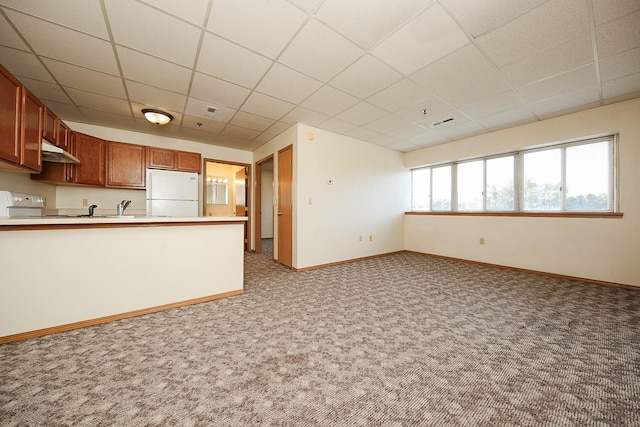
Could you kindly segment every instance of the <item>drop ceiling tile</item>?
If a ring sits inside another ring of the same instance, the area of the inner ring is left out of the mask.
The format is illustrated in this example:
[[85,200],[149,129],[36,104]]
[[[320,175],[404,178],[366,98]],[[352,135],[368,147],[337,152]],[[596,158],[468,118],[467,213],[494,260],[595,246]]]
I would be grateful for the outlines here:
[[130,100],[150,107],[168,110],[174,112],[183,110],[186,100],[186,96],[172,92],[127,80],[125,83],[127,88]]
[[507,1],[501,0],[439,0],[443,7],[450,12],[463,28],[476,38],[501,26],[515,19],[545,2],[547,0],[511,0]]
[[187,21],[198,26],[203,26],[207,15],[209,0],[189,0],[188,5],[174,0],[140,0],[150,6]]
[[452,139],[434,132],[428,131],[426,133],[410,139],[405,142],[413,146],[412,149],[423,148],[423,147],[436,145],[451,141]]
[[194,63],[201,33],[200,29],[141,3],[131,1],[123,2],[106,1],[105,3],[110,25],[115,43],[181,65],[191,67]]
[[312,126],[317,126],[322,122],[327,120],[330,116],[302,107],[296,107],[281,119],[285,122],[290,123],[303,123]]
[[362,55],[364,51],[337,33],[316,20],[310,20],[296,36],[279,58],[279,62],[310,76],[325,81],[331,79]]
[[380,133],[388,134],[403,127],[408,125],[408,122],[398,116],[390,114],[368,123],[363,127],[374,131]]
[[[410,122],[419,122],[434,116],[440,114],[453,110],[453,106],[435,96],[431,96],[407,105],[407,106],[397,111],[396,114],[401,117]],[[427,108],[427,113],[422,112]]]
[[256,89],[261,92],[267,94],[285,101],[297,104],[317,90],[321,85],[321,83],[294,70],[276,63],[267,73]]
[[363,101],[336,115],[336,118],[347,122],[356,124],[361,126],[365,124],[373,121],[388,114],[388,112],[368,103]]
[[365,55],[358,60],[330,81],[331,85],[337,88],[360,98],[365,98],[388,87],[395,82],[401,79],[402,75],[387,65],[370,55]]
[[493,131],[513,126],[532,122],[538,120],[527,106],[523,106],[479,118],[476,121],[488,129]]
[[288,129],[292,126],[292,123],[288,123],[281,121],[279,121],[275,123],[266,131],[269,133],[275,135],[277,135],[283,132]]
[[251,113],[277,120],[279,119],[294,108],[294,104],[289,103],[258,92],[252,92],[249,97],[242,106],[241,110]]
[[369,140],[380,136],[380,133],[374,131],[370,129],[364,127],[360,127],[346,133],[347,136],[364,141],[369,141]]
[[528,56],[501,68],[505,75],[516,87],[519,87],[566,72],[593,62],[594,60],[590,33],[586,32],[578,35],[578,36],[541,51],[535,52]]
[[413,103],[432,95],[431,93],[407,78],[404,78],[383,90],[368,98],[367,101],[374,105],[389,111],[395,112],[411,103]]
[[[459,111],[455,110],[448,111],[437,114],[428,113],[425,119],[416,123],[435,132],[441,132],[440,129],[444,129],[450,127],[457,126],[470,120],[469,118]],[[443,122],[448,119],[450,121]]]
[[222,131],[225,126],[225,123],[197,116],[185,115],[184,114],[181,125],[183,129],[185,128],[197,130],[203,132],[212,133],[217,135]]
[[640,11],[639,11],[610,22],[606,24],[596,28],[596,35],[598,54],[600,59],[640,46]]
[[588,13],[583,0],[551,0],[497,29],[478,38],[477,43],[498,66],[502,66],[574,37],[578,34],[589,30]]
[[432,129],[435,132],[448,138],[455,140],[469,137],[483,133],[484,133],[488,130],[478,123],[474,121],[470,121],[463,123],[459,124],[445,127],[439,127]]
[[616,55],[610,56],[599,61],[601,77],[603,81],[613,80],[618,78],[637,73],[640,69],[640,47],[629,50]]
[[25,43],[16,32],[10,24],[1,13],[0,15],[0,45],[25,51],[30,51],[29,47]]
[[427,90],[432,93],[446,93],[449,88],[454,88],[471,81],[478,80],[488,76],[494,77],[498,71],[494,67],[473,44],[468,44],[463,47],[412,74],[410,78],[415,82]]
[[541,101],[545,99],[552,98],[560,94],[575,91],[585,87],[596,85],[598,82],[594,64],[589,64],[578,68],[531,84],[517,89],[518,92],[527,103],[532,103]]
[[125,115],[103,110],[98,110],[82,107],[80,109],[82,113],[86,118],[85,122],[88,123],[108,127],[113,127],[121,129],[127,129],[131,130],[135,129],[135,119],[130,115]]
[[205,100],[217,105],[225,106],[237,109],[246,99],[250,92],[248,89],[201,73],[195,73],[190,94],[190,96],[200,99]]
[[607,81],[603,83],[603,97],[608,100],[615,99],[618,101],[640,96],[640,73],[635,73],[616,79]]
[[258,136],[262,132],[251,129],[240,127],[234,126],[229,124],[225,128],[221,133],[221,137],[226,137],[242,139],[252,140]]
[[191,69],[169,62],[126,48],[118,46],[117,51],[118,56],[121,65],[123,76],[128,80],[136,81],[148,85],[183,94],[187,93],[191,77]]
[[394,146],[395,144],[399,144],[403,143],[399,140],[388,135],[380,135],[378,136],[373,138],[367,141],[373,144],[385,147],[389,147],[390,148]]
[[491,97],[460,107],[459,110],[472,119],[475,119],[505,111],[525,105],[519,95],[512,90],[507,91]]
[[109,37],[100,5],[99,0],[85,0],[81,1],[73,0],[56,0],[55,2],[35,0],[3,0],[1,4],[51,22],[57,24],[107,40]]
[[415,138],[425,134],[430,131],[422,127],[414,124],[410,124],[394,131],[388,133],[388,135],[401,140],[405,140]]
[[73,88],[66,88],[66,91],[72,100],[78,107],[101,111],[110,112],[118,114],[131,116],[131,110],[127,101],[120,99],[97,94]]
[[[230,121],[236,113],[237,110],[222,106],[216,105],[212,103],[191,97],[189,96],[185,110],[186,114],[206,120],[212,120],[218,122],[226,123]],[[216,110],[212,118],[205,114],[209,107],[214,107]]]
[[262,77],[271,65],[272,61],[245,48],[214,35],[206,33],[204,38],[197,65],[197,70],[206,74],[249,88],[253,88]]
[[469,39],[446,13],[439,4],[434,4],[416,18],[404,26],[372,50],[373,55],[394,66],[398,70],[406,75],[410,74],[439,59],[468,43]]
[[25,78],[21,78],[21,83],[23,84],[42,101],[52,101],[54,102],[70,104],[71,102],[70,98],[65,93],[60,86],[56,84]]
[[289,2],[301,9],[307,13],[314,13],[323,2],[325,0],[289,0]]
[[108,73],[118,75],[118,70],[111,44],[101,39],[74,31],[48,22],[12,11],[7,11],[8,16],[34,50],[36,54]]
[[2,58],[2,65],[10,71],[15,76],[20,80],[22,78],[29,78],[54,83],[55,81],[45,67],[40,62],[34,54],[6,47],[0,46],[0,58]]
[[433,0],[408,0],[400,2],[392,2],[385,0],[352,0],[346,2],[342,0],[325,0],[315,14],[316,17],[332,28],[340,32],[363,48],[368,49],[376,45],[403,24],[408,21],[426,7],[433,3]]
[[329,86],[323,86],[301,104],[302,106],[327,115],[332,116],[354,105],[358,102],[358,99],[343,92]]
[[207,29],[221,36],[236,42],[270,58],[275,59],[289,42],[294,35],[300,28],[308,17],[306,13],[284,0],[251,0],[240,2],[233,0],[218,0],[213,2],[213,6],[208,20]]
[[589,87],[583,88],[573,92],[564,93],[564,94],[538,102],[528,104],[533,113],[542,119],[548,117],[557,115],[560,113],[564,114],[567,112],[579,111],[588,108],[594,103],[599,104],[600,96],[599,91],[599,87],[594,85]]
[[50,59],[43,58],[43,62],[53,75],[58,82],[63,86],[70,87],[122,99],[126,99],[126,95],[122,78],[118,77],[62,62]]
[[261,132],[266,130],[274,124],[275,120],[242,111],[238,111],[230,123],[235,126],[256,130]]
[[357,128],[358,126],[335,118],[331,118],[324,122],[319,125],[320,128],[326,130],[336,133],[340,134],[344,134]]
[[593,0],[594,17],[596,26],[621,17],[635,11],[640,10],[640,3],[636,0],[618,0],[614,1],[608,0]]

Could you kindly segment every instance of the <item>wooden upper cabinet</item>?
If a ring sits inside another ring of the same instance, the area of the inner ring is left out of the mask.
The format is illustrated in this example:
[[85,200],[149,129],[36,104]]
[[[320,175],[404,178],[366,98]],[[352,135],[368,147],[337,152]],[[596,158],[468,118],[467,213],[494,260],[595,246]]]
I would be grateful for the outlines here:
[[146,182],[146,151],[144,146],[110,141],[107,144],[107,177],[106,186],[110,187],[140,189],[144,189]]
[[19,165],[20,149],[20,125],[22,98],[21,83],[0,64],[0,159],[4,160],[15,165]]
[[21,156],[20,165],[25,167],[33,171],[40,172],[42,167],[42,120],[44,107],[40,100],[23,86],[22,88],[23,96],[22,113],[20,133],[21,145]]
[[69,147],[70,131],[69,127],[63,122],[60,119],[56,119],[56,145],[66,151],[70,151]]
[[74,142],[75,146],[71,153],[80,160],[80,164],[75,165],[75,169],[73,178],[73,182],[77,184],[96,186],[105,186],[106,166],[106,141],[89,135],[79,133],[75,133]]
[[175,170],[177,165],[176,161],[177,157],[177,152],[174,150],[148,146],[146,149],[147,163],[147,167],[155,169],[160,169]]
[[57,117],[52,111],[45,106],[44,108],[42,137],[48,142],[54,145],[58,145],[57,144],[56,121]]
[[177,165],[176,169],[180,171],[194,172],[201,173],[201,155],[202,154],[198,153],[179,151],[177,153]]

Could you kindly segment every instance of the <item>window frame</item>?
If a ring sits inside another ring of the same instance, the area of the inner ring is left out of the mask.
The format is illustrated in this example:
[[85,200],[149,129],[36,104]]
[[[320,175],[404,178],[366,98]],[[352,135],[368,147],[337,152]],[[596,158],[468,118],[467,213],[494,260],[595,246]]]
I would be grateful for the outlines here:
[[[601,136],[549,144],[532,148],[460,160],[417,167],[411,169],[412,175],[412,210],[405,213],[417,215],[443,215],[530,216],[573,217],[621,217],[619,206],[618,136],[616,133]],[[605,210],[567,210],[567,173],[566,150],[571,147],[599,143],[608,141],[609,169],[608,187],[609,195],[609,207]],[[557,149],[561,148],[561,195],[560,210],[524,210],[524,156],[528,153]],[[513,157],[514,210],[487,210],[487,160],[505,157]],[[458,210],[458,165],[482,160],[483,174],[482,210]],[[433,169],[451,165],[451,210],[433,210],[432,198],[433,178]],[[429,169],[430,179],[430,188],[426,189],[429,193],[427,198],[429,205],[427,210],[413,210],[413,171]]]

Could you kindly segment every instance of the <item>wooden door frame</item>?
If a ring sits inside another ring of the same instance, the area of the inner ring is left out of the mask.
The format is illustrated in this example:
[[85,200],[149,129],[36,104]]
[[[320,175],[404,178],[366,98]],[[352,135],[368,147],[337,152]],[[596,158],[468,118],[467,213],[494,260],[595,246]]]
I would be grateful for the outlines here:
[[[282,200],[280,196],[281,187],[280,176],[280,172],[281,168],[280,159],[281,154],[287,150],[291,150],[291,178],[290,187],[291,219],[290,242],[289,242],[291,254],[290,265],[282,262],[282,255],[280,252],[280,246],[283,244],[280,238],[282,231],[280,227],[280,216],[278,213],[277,220],[274,216],[274,221],[278,221],[278,227],[277,231],[278,241],[278,254],[277,261],[281,264],[293,269],[294,269],[294,217],[295,213],[294,198],[294,162],[295,158],[294,145],[291,144],[277,151],[278,159],[277,169],[274,170],[274,174],[278,176],[277,194],[278,207],[277,211],[281,211]],[[274,242],[274,253],[275,251],[275,240]]]
[[202,171],[203,177],[203,217],[206,211],[206,170],[207,162],[238,166],[245,167],[247,172],[247,181],[250,185],[246,185],[246,198],[247,210],[246,214],[247,218],[247,248],[251,248],[251,226],[252,222],[251,209],[251,188],[250,190],[252,179],[252,165],[249,163],[243,163],[217,159],[203,158],[203,167]]
[[[254,250],[257,254],[262,252],[261,240],[262,218],[262,164],[269,162],[274,162],[274,154],[270,154],[270,155],[256,162],[255,173],[254,211],[256,219],[254,222],[254,235],[255,237]],[[272,217],[272,231],[274,226],[273,224],[274,220]]]

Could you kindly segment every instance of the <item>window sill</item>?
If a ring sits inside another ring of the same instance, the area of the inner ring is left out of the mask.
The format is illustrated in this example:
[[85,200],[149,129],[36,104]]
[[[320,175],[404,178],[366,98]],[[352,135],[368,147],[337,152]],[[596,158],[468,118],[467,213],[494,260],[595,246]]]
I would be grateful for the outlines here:
[[404,213],[406,215],[459,216],[482,216],[515,217],[535,217],[558,218],[622,218],[624,213],[614,212],[475,212],[431,211],[427,212],[423,211],[409,211]]

